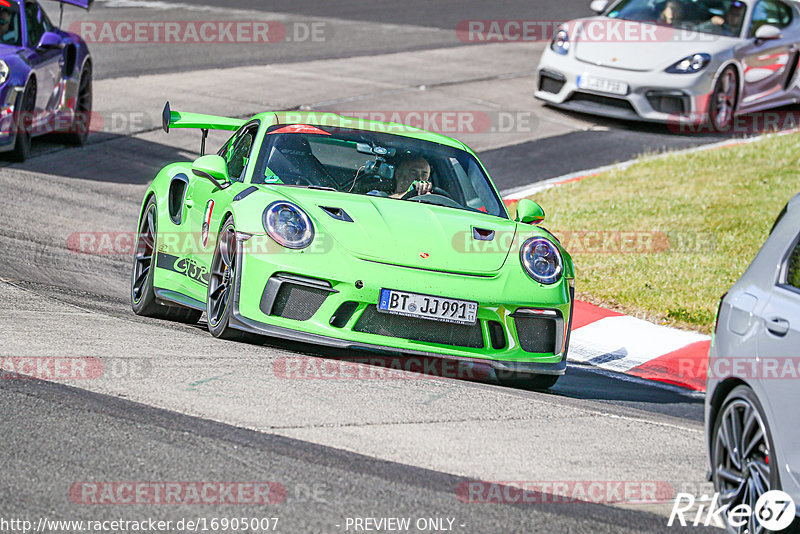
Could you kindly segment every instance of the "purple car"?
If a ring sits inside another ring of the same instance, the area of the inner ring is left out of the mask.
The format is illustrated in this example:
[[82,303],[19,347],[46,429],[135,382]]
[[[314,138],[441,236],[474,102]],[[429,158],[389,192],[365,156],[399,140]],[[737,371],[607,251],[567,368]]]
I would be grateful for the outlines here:
[[[92,104],[92,62],[86,43],[77,35],[63,31],[54,25],[36,0],[0,0],[0,152],[17,161],[23,161],[29,156],[32,137],[55,132],[62,133],[67,142],[83,146],[88,136]],[[88,10],[94,0],[60,0],[62,9],[65,2]]]

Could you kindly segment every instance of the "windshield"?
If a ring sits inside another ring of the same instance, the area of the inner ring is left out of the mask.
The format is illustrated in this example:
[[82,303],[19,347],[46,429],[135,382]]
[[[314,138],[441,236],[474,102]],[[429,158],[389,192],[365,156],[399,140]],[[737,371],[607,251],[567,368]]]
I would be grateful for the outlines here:
[[18,8],[14,3],[8,6],[0,5],[0,44],[16,46],[21,46],[20,18]]
[[607,15],[608,17],[634,21],[648,22],[680,29],[724,36],[739,36],[745,16],[746,6],[741,0],[621,0]]
[[[399,135],[325,126],[291,125],[276,125],[268,130],[256,163],[252,183],[281,184],[292,186],[317,187],[343,192],[433,204],[459,209],[483,212],[500,217],[507,218],[503,205],[475,157],[463,150]],[[422,195],[418,188],[419,182],[423,183]]]

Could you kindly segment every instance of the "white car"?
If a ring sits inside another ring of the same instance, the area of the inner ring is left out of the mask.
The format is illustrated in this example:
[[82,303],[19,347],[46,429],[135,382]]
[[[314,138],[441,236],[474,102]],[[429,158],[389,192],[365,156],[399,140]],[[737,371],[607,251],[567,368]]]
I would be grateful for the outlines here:
[[594,0],[590,6],[599,16],[574,20],[562,25],[542,55],[538,69],[538,84],[535,96],[551,105],[575,111],[624,119],[697,124],[709,122],[717,130],[729,129],[736,114],[753,112],[800,101],[797,76],[800,36],[800,6],[794,2],[779,0],[616,0]]

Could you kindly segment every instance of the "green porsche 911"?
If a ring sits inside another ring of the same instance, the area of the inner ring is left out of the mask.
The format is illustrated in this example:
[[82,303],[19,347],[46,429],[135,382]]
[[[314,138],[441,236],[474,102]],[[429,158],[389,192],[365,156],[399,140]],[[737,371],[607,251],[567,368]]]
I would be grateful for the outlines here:
[[203,131],[203,153],[209,129],[235,132],[217,154],[165,166],[148,188],[141,208],[131,287],[132,308],[140,315],[193,323],[206,311],[208,328],[215,337],[234,339],[267,336],[293,341],[402,356],[439,358],[491,370],[502,382],[521,382],[540,388],[551,387],[565,371],[574,291],[574,272],[571,258],[553,235],[539,226],[545,213],[534,201],[521,200],[513,221],[481,163],[468,147],[452,138],[398,124],[373,122],[326,113],[298,112],[261,113],[248,121],[172,111],[166,104],[163,128],[194,128]]

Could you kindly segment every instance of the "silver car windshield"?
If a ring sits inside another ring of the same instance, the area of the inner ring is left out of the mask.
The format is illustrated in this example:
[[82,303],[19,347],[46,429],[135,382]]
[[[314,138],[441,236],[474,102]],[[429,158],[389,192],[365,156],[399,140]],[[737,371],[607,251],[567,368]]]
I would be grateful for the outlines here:
[[745,3],[739,0],[623,0],[607,13],[607,17],[656,24],[685,30],[724,36],[739,36],[744,22],[747,7]]

